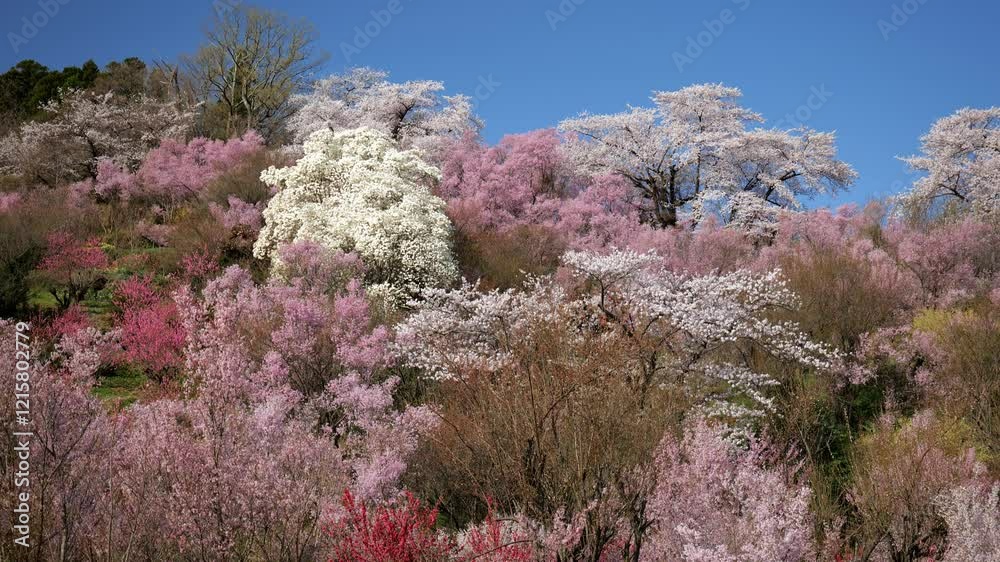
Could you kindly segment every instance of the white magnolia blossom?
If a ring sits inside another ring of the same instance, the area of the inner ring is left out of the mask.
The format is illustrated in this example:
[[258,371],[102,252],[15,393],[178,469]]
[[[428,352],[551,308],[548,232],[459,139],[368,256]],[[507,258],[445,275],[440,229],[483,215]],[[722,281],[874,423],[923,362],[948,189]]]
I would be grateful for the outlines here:
[[6,170],[46,184],[94,177],[99,158],[112,158],[117,164],[133,169],[139,165],[147,152],[165,138],[184,138],[193,123],[193,113],[180,109],[174,102],[161,102],[143,95],[130,97],[116,96],[112,93],[97,95],[82,91],[62,92],[61,98],[47,102],[41,109],[49,116],[45,121],[29,121],[0,141],[0,163]]
[[648,201],[645,211],[645,221],[664,226],[674,225],[686,211],[695,222],[702,218],[707,200],[721,202],[722,218],[736,226],[754,228],[766,221],[773,221],[775,214],[763,212],[764,207],[801,209],[801,198],[844,189],[857,175],[850,166],[836,159],[835,135],[803,129],[789,131],[748,127],[764,122],[761,116],[742,107],[737,102],[742,95],[739,89],[716,84],[689,86],[676,92],[659,92],[654,95],[655,108],[630,107],[625,113],[606,115],[582,115],[559,124],[567,136],[564,146],[569,158],[582,169],[593,174],[614,173],[627,178]]
[[444,212],[445,203],[431,193],[427,183],[440,178],[438,169],[422,160],[416,150],[400,150],[387,134],[373,129],[361,128],[334,133],[327,128],[313,133],[304,143],[304,155],[294,166],[283,168],[272,167],[261,173],[261,180],[278,190],[263,213],[265,224],[254,247],[255,257],[274,258],[277,248],[284,243],[311,240],[327,248],[357,253],[366,263],[369,291],[398,304],[424,287],[447,285],[459,275],[449,244],[451,224]]
[[366,127],[383,131],[405,148],[418,147],[433,155],[437,153],[443,140],[460,138],[467,132],[478,133],[483,123],[474,115],[471,100],[464,95],[442,96],[444,88],[442,82],[425,80],[394,83],[387,80],[387,73],[367,68],[356,68],[340,75],[333,75],[315,82],[311,92],[297,96],[292,100],[298,109],[289,121],[289,128],[296,142],[301,143],[312,133],[321,129],[339,130]]
[[936,122],[928,133],[922,137],[921,154],[901,159],[914,170],[925,173],[924,177],[916,181],[911,191],[899,198],[904,204],[932,205],[938,202],[955,202],[960,207],[982,214],[990,214],[1000,211],[1000,106],[987,109],[977,109],[965,108]]
[[657,366],[647,374],[651,383],[663,385],[681,383],[704,399],[704,406],[714,415],[736,423],[775,411],[766,390],[778,383],[768,375],[754,372],[738,361],[747,346],[757,346],[780,358],[820,370],[836,369],[842,362],[837,352],[808,338],[795,324],[768,320],[769,311],[798,305],[778,270],[761,275],[740,271],[723,275],[690,276],[676,274],[662,268],[656,255],[616,250],[608,254],[569,252],[562,259],[573,275],[573,291],[566,292],[552,277],[535,280],[523,291],[495,291],[483,293],[468,285],[454,291],[424,290],[422,302],[413,302],[415,312],[398,328],[400,352],[409,364],[426,370],[433,377],[446,379],[458,377],[467,368],[496,370],[509,364],[508,342],[531,341],[533,328],[540,321],[563,326],[567,334],[599,336],[611,329],[639,342],[655,342],[643,364]]

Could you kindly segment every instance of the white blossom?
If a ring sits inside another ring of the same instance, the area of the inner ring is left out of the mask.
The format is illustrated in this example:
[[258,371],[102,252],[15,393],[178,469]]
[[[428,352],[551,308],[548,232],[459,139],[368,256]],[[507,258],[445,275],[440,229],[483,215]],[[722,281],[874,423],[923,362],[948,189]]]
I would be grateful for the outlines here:
[[913,169],[927,174],[915,182],[911,191],[898,199],[906,205],[933,205],[939,202],[955,202],[959,207],[981,214],[990,214],[1000,211],[1000,106],[987,109],[977,109],[965,108],[936,122],[928,133],[922,137],[921,154],[901,159]]
[[625,113],[606,115],[584,115],[560,123],[560,129],[567,134],[565,149],[569,158],[583,170],[593,174],[611,173],[621,175],[630,181],[647,201],[644,220],[663,226],[673,225],[687,212],[689,218],[699,222],[706,211],[705,202],[720,202],[721,217],[735,227],[758,229],[763,222],[774,221],[777,212],[765,212],[765,208],[800,209],[802,197],[834,192],[849,185],[857,175],[852,168],[837,159],[833,134],[803,129],[789,131],[748,127],[763,122],[761,116],[742,107],[737,102],[742,94],[739,89],[716,84],[689,86],[676,92],[659,92],[654,95],[655,108],[630,107]]
[[[421,301],[412,303],[416,311],[399,328],[400,353],[412,367],[420,367],[436,378],[453,378],[466,367],[495,371],[509,364],[509,344],[531,342],[534,327],[542,323],[561,328],[568,337],[599,337],[617,329],[655,355],[658,368],[649,374],[663,385],[680,383],[703,399],[707,412],[738,425],[776,410],[767,390],[778,382],[737,362],[746,346],[756,346],[777,357],[819,370],[840,368],[840,354],[804,334],[794,323],[769,320],[770,311],[797,306],[797,301],[778,270],[763,274],[740,271],[722,275],[678,275],[663,268],[657,255],[615,250],[609,253],[569,252],[562,258],[573,279],[573,290],[566,290],[552,277],[533,280],[525,290],[480,292],[470,284],[456,290],[425,289]],[[656,341],[652,350],[644,346]]]
[[328,248],[357,253],[364,261],[368,271],[366,279],[371,291],[398,303],[424,287],[446,285],[457,277],[457,268],[448,243],[452,225],[444,212],[444,202],[429,191],[428,182],[440,178],[438,169],[424,162],[416,150],[399,150],[386,133],[366,128],[337,132],[324,129],[311,134],[304,144],[304,155],[294,166],[283,168],[272,167],[261,173],[261,180],[278,190],[263,213],[265,224],[254,247],[255,256],[262,258],[274,257],[278,245],[308,239]]
[[166,138],[184,138],[193,121],[193,113],[180,109],[174,102],[161,102],[143,95],[128,98],[110,93],[100,95],[72,90],[62,93],[61,98],[47,102],[42,108],[48,117],[42,121],[29,121],[0,141],[0,163],[6,170],[46,184],[76,180],[86,177],[95,177],[99,158],[112,158],[118,165],[133,169],[137,167],[147,152]]
[[301,143],[312,133],[323,128],[337,131],[362,127],[368,127],[385,132],[403,148],[419,147],[429,154],[436,154],[443,140],[460,138],[467,132],[478,133],[483,124],[473,113],[471,99],[463,95],[447,96],[441,94],[444,89],[442,82],[425,80],[394,83],[387,80],[387,73],[367,68],[355,68],[343,74],[330,76],[316,82],[311,92],[297,96],[292,100],[298,109],[288,122],[296,143]]

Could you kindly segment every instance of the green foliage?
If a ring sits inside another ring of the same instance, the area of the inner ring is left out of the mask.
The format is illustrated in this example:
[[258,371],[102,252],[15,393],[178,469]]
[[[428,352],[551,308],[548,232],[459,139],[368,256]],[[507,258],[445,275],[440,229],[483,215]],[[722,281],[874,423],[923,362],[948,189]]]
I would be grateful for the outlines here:
[[79,66],[69,66],[59,70],[53,70],[31,59],[22,60],[0,76],[0,115],[7,115],[7,125],[11,126],[22,121],[39,117],[41,105],[57,98],[61,90],[78,89],[93,89],[99,93],[113,92],[117,94],[129,96],[142,93],[146,90],[147,68],[143,61],[133,56],[122,60],[109,62],[102,71],[92,59]]
[[149,380],[142,371],[133,365],[125,364],[110,366],[105,372],[98,373],[99,384],[94,387],[93,394],[108,404],[115,404],[122,407],[128,406],[140,399],[140,392],[147,384]]

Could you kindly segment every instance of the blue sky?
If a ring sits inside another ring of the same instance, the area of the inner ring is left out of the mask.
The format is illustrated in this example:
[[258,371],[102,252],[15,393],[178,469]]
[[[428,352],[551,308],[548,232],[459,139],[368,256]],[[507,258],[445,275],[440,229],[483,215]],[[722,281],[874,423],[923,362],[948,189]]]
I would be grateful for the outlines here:
[[[551,126],[582,111],[615,112],[630,104],[646,104],[652,90],[670,90],[700,82],[721,82],[743,88],[746,104],[774,123],[789,116],[819,130],[837,130],[841,157],[857,168],[861,177],[851,192],[817,204],[861,202],[898,191],[912,180],[895,156],[912,153],[931,122],[964,106],[992,106],[1000,103],[1000,35],[996,29],[1000,5],[980,0],[409,0],[264,0],[255,3],[308,19],[318,28],[320,47],[331,55],[326,72],[362,65],[388,70],[394,79],[438,79],[452,92],[483,94],[477,109],[487,122],[486,138],[494,142],[504,134]],[[129,56],[169,60],[196,48],[203,28],[213,13],[213,0],[128,1],[120,0],[41,0],[59,5],[57,14],[42,18],[39,0],[4,0],[0,14],[6,41],[0,49],[0,66],[5,68],[24,58],[33,58],[51,67],[80,64],[89,57],[100,63]],[[33,36],[13,49],[11,33],[21,35],[24,18],[46,21]],[[366,46],[356,35],[366,28],[375,32]],[[385,24],[377,23],[372,11],[381,12]],[[351,45],[349,61],[343,45]]]

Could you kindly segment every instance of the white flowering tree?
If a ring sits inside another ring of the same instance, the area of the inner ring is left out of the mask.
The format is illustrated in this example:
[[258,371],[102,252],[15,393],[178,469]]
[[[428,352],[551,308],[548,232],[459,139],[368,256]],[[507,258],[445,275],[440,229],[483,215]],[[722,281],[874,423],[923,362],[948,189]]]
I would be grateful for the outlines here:
[[428,183],[439,178],[438,169],[422,160],[418,151],[401,149],[386,133],[368,127],[337,132],[322,129],[309,136],[304,143],[304,155],[294,166],[282,168],[272,167],[261,173],[261,180],[278,190],[263,213],[265,224],[254,247],[254,254],[261,258],[273,258],[280,244],[308,240],[330,249],[357,253],[367,266],[366,280],[370,294],[398,303],[423,288],[450,284],[459,274],[449,244],[451,224],[444,212],[445,203],[431,193]]
[[904,205],[920,207],[954,204],[959,208],[981,214],[992,214],[1000,210],[1000,106],[986,109],[965,108],[936,122],[928,133],[921,138],[921,154],[901,159],[913,169],[926,175],[915,182],[912,189],[900,198]]
[[769,311],[797,306],[797,298],[787,287],[779,270],[757,275],[744,270],[722,275],[692,276],[675,274],[661,267],[657,255],[618,250],[605,255],[587,252],[570,252],[562,258],[573,279],[569,292],[550,279],[540,279],[526,290],[482,293],[467,285],[457,290],[425,290],[423,302],[415,303],[416,311],[399,329],[399,341],[407,361],[438,378],[451,379],[470,369],[497,371],[513,358],[508,350],[531,341],[540,317],[562,322],[567,333],[599,336],[613,331],[633,342],[637,391],[644,394],[654,385],[676,385],[697,396],[707,414],[732,424],[733,429],[745,429],[751,421],[774,411],[768,389],[778,383],[768,374],[754,371],[746,360],[754,347],[783,360],[820,370],[838,369],[841,360],[837,352],[808,338],[795,324],[768,320]]
[[763,129],[761,116],[739,105],[740,89],[718,84],[693,85],[674,92],[658,92],[653,95],[653,108],[631,107],[626,112],[607,115],[584,115],[561,122],[560,128],[567,136],[565,147],[567,155],[583,171],[595,174],[612,173],[626,177],[647,201],[643,220],[661,226],[674,226],[686,212],[689,218],[699,222],[707,212],[716,211],[726,221],[745,227],[771,220],[778,209],[801,209],[801,198],[843,189],[853,182],[856,174],[849,164],[836,160],[835,135],[805,129],[793,130]]
[[112,93],[98,94],[82,91],[69,91],[62,94],[61,99],[50,101],[42,107],[47,116],[46,120],[29,122],[0,141],[0,163],[9,171],[47,185],[89,177],[96,178],[98,160],[106,157],[127,168],[136,168],[147,152],[166,138],[184,138],[193,123],[193,113],[182,109],[174,102],[156,100],[144,95],[129,97],[117,96]]
[[335,74],[315,82],[311,92],[296,96],[292,102],[297,108],[288,125],[296,142],[301,142],[312,133],[321,129],[341,130],[362,127],[367,127],[383,131],[404,148],[419,147],[434,154],[443,140],[460,138],[468,132],[478,133],[483,123],[474,115],[470,98],[462,95],[448,96],[442,95],[444,88],[442,82],[425,80],[396,83],[388,81],[388,73],[368,68],[354,68],[342,74]]

